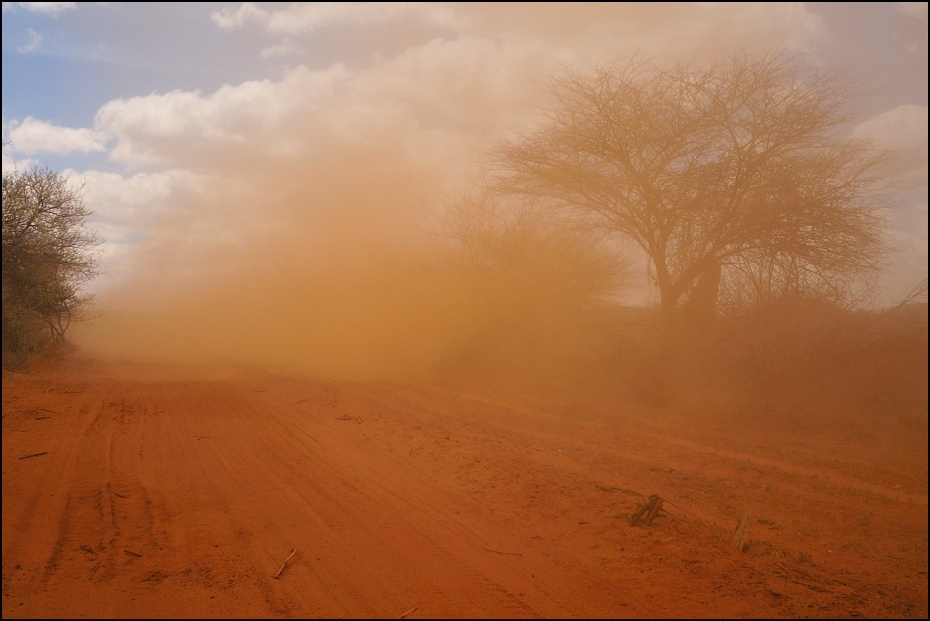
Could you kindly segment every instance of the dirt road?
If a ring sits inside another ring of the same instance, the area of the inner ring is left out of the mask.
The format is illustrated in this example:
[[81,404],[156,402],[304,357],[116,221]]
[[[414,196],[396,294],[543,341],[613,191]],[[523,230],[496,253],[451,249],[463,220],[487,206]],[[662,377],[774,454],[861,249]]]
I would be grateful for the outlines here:
[[[317,381],[252,373],[187,379],[110,366],[73,365],[30,375],[3,375],[3,617],[410,617],[617,617],[636,616],[927,617],[927,430],[864,431],[840,422],[779,427],[750,416],[744,426],[683,409],[675,414],[643,413],[635,408],[537,398],[487,398],[418,386]],[[651,493],[669,500],[668,512],[649,527],[630,527],[629,514]],[[745,511],[749,511],[748,546],[741,553],[730,546],[733,530]],[[278,579],[275,575],[293,549],[297,550]]]

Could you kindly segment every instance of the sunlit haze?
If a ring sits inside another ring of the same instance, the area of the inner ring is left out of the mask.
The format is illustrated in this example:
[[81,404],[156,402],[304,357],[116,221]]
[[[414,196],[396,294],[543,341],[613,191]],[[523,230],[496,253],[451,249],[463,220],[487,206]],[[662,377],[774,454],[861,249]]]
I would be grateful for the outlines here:
[[3,3],[2,618],[18,618],[557,618],[928,618],[928,3],[527,3]]
[[[131,333],[131,350],[184,349],[188,354],[295,363],[325,351],[326,365],[375,373],[400,363],[427,366],[466,336],[457,332],[470,315],[461,307],[468,290],[446,284],[441,296],[430,283],[412,277],[431,219],[451,192],[477,173],[483,151],[540,119],[546,81],[566,67],[582,70],[634,57],[667,57],[702,63],[738,48],[760,56],[778,50],[799,55],[814,66],[847,72],[858,81],[860,122],[847,131],[898,152],[888,225],[892,248],[878,298],[880,304],[895,304],[927,273],[927,3],[635,3],[587,4],[349,3],[263,4],[4,3],[3,11],[3,170],[44,162],[84,185],[85,203],[94,213],[88,224],[103,237],[101,274],[91,285],[101,316],[83,342],[106,350]],[[654,302],[634,252],[633,284],[622,294],[630,306]],[[148,325],[169,317],[177,327]]]

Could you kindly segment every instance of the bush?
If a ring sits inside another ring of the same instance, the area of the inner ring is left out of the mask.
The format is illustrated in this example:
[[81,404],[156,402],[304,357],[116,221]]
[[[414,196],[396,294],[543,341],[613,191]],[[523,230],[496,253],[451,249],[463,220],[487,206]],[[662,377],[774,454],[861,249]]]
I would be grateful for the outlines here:
[[73,321],[80,319],[88,298],[81,293],[81,286],[95,274],[97,258],[95,249],[99,242],[96,235],[84,227],[85,219],[90,213],[84,206],[80,188],[71,185],[67,176],[42,167],[35,167],[25,172],[14,171],[4,173],[2,180],[2,363],[4,368],[23,368],[35,357],[46,353],[64,343],[66,332]]

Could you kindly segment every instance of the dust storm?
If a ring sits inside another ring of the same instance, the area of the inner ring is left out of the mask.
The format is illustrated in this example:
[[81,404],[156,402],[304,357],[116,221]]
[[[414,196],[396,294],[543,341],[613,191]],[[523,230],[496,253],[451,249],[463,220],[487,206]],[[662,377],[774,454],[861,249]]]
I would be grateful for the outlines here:
[[589,70],[566,67],[545,85],[542,110],[491,111],[477,89],[461,87],[463,113],[443,122],[465,127],[456,137],[387,107],[360,117],[308,109],[289,137],[250,136],[160,144],[157,155],[188,171],[184,187],[149,215],[83,322],[68,328],[73,347],[23,373],[3,372],[3,617],[327,617],[915,617],[927,616],[927,281],[902,300],[880,305],[873,294],[888,251],[883,210],[894,204],[874,184],[887,171],[888,154],[842,133],[846,82],[779,51],[760,56],[737,50],[707,66],[675,59],[618,61]]
[[[132,277],[99,297],[92,322],[74,327],[75,342],[85,351],[112,359],[249,366],[342,379],[421,379],[452,370],[460,361],[486,354],[485,371],[505,375],[527,375],[546,367],[548,373],[565,372],[576,359],[568,344],[591,319],[589,308],[568,298],[571,288],[605,266],[592,264],[587,246],[598,241],[563,235],[558,249],[551,238],[546,252],[528,239],[507,249],[509,262],[475,265],[443,214],[451,207],[440,183],[404,160],[403,153],[359,151],[333,154],[326,160],[291,161],[232,172],[221,181],[211,181],[171,213],[154,221],[141,251],[133,257]],[[615,276],[603,276],[602,293],[616,298],[630,287]],[[524,236],[545,226],[522,223]],[[611,259],[620,268],[626,265],[619,255]]]

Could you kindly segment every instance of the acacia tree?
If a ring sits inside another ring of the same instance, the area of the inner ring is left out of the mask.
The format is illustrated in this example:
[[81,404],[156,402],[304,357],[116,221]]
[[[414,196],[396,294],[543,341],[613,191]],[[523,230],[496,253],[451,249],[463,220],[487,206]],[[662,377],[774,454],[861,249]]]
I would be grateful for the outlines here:
[[783,292],[856,279],[877,269],[883,252],[882,197],[875,190],[884,157],[865,142],[843,137],[843,126],[851,121],[852,82],[841,74],[823,73],[783,53],[757,58],[737,52],[705,67],[681,63],[635,62],[601,68],[589,74],[569,70],[550,84],[553,104],[538,127],[500,145],[492,161],[500,191],[538,197],[555,207],[570,210],[592,225],[618,233],[636,243],[646,254],[666,319],[685,302],[703,300],[708,312],[715,312],[720,279],[763,280]]
[[100,239],[83,225],[89,213],[83,202],[80,188],[73,187],[66,176],[44,168],[36,167],[26,172],[10,171],[2,175],[2,326],[4,366],[22,366],[28,357],[49,346],[62,343],[70,323],[79,317],[87,298],[81,294],[81,286],[95,274],[97,259],[95,249]]

